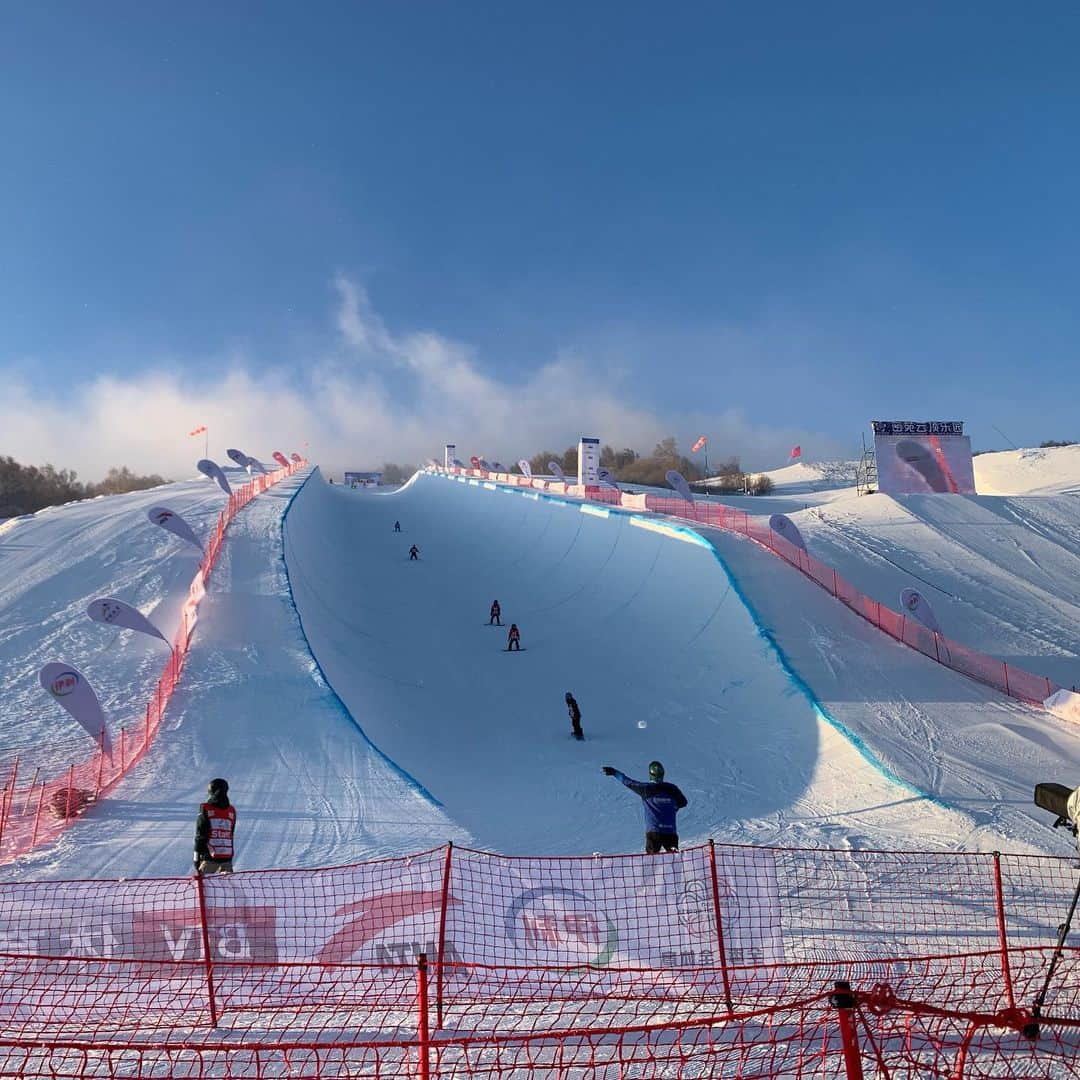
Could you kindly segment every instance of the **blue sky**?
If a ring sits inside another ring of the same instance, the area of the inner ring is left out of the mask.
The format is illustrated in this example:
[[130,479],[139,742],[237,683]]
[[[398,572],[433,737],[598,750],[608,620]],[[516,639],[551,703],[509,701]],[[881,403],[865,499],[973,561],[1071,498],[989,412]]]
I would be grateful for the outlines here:
[[669,432],[685,443],[706,432],[715,454],[739,453],[752,468],[779,464],[794,441],[811,457],[850,454],[870,418],[965,418],[977,449],[1038,440],[1078,436],[1077,298],[1080,9],[1068,4],[564,4],[472,3],[158,4],[8,3],[0,14],[0,369],[10,392],[0,410],[0,453],[77,467],[89,477],[120,461],[180,473],[191,456],[183,431],[210,421],[214,454],[243,440],[264,456],[277,442],[304,443],[331,468],[426,456],[447,440],[502,459],[569,444],[581,431],[644,449]]

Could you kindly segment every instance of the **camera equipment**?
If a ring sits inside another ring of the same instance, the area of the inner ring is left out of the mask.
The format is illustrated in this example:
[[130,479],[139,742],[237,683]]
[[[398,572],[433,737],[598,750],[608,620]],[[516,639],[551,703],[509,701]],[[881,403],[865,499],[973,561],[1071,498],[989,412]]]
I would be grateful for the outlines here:
[[[1063,949],[1080,897],[1080,880],[1078,880],[1065,922],[1060,925],[1057,941],[1042,988],[1036,998],[1031,1013],[1031,1021],[1024,1026],[1022,1034],[1029,1039],[1038,1039],[1040,1032],[1039,1021],[1043,1005],[1057,964],[1063,953]],[[1069,817],[1070,797],[1075,793],[1070,789],[1057,783],[1042,783],[1035,786],[1034,801],[1037,806],[1055,815],[1054,828],[1065,827],[1077,838],[1077,822]]]
[[1077,824],[1069,819],[1067,805],[1073,790],[1062,785],[1055,783],[1041,783],[1036,785],[1034,793],[1034,803],[1039,807],[1055,815],[1054,828],[1065,827],[1071,831],[1073,835],[1077,835]]

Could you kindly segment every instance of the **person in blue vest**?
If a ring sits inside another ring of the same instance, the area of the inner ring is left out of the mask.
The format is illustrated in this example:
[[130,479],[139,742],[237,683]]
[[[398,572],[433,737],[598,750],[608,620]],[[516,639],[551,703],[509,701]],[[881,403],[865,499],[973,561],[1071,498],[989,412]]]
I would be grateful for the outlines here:
[[200,807],[196,822],[194,846],[194,859],[195,869],[198,874],[231,873],[233,869],[234,839],[236,811],[228,799],[228,783],[225,779],[215,778],[209,782],[207,799]]
[[688,801],[679,788],[675,785],[664,781],[664,766],[658,761],[652,761],[649,765],[649,781],[645,782],[632,779],[611,766],[603,766],[603,774],[614,777],[641,797],[645,822],[645,853],[655,854],[663,850],[669,852],[678,851],[679,840],[676,824],[677,811],[688,805]]

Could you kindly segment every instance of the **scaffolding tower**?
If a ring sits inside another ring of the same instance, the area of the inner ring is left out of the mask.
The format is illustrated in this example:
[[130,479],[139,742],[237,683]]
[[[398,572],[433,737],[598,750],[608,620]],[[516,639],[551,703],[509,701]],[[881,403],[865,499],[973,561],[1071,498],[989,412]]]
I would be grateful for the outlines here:
[[871,494],[877,491],[878,485],[878,477],[874,444],[867,445],[864,432],[862,437],[862,452],[857,471],[857,495]]

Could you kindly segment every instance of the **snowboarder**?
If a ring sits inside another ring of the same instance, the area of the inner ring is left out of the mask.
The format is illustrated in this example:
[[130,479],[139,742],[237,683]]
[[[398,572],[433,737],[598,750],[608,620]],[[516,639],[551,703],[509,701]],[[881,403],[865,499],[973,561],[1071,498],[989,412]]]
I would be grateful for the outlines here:
[[581,725],[581,714],[579,706],[571,692],[567,691],[565,695],[565,699],[568,709],[574,737],[579,740],[583,740],[583,731]]
[[603,774],[614,777],[641,797],[645,822],[645,854],[657,854],[662,849],[669,852],[678,851],[679,840],[676,827],[677,811],[685,807],[688,801],[678,787],[664,781],[664,766],[658,761],[652,761],[649,765],[650,780],[646,782],[634,780],[610,766],[603,766]]
[[411,561],[418,560],[419,554],[417,546],[415,544],[411,546],[409,554],[409,558]]
[[501,608],[497,599],[491,603],[489,625],[497,625],[502,626],[501,619]]
[[394,523],[394,531],[400,534],[401,530],[400,522],[396,520]]
[[216,778],[209,781],[207,801],[201,804],[195,827],[194,852],[194,864],[197,874],[231,873],[233,869],[234,839],[236,811],[228,799],[228,783],[224,779]]
[[520,632],[516,623],[512,623],[509,629],[507,651],[515,650],[520,652]]

